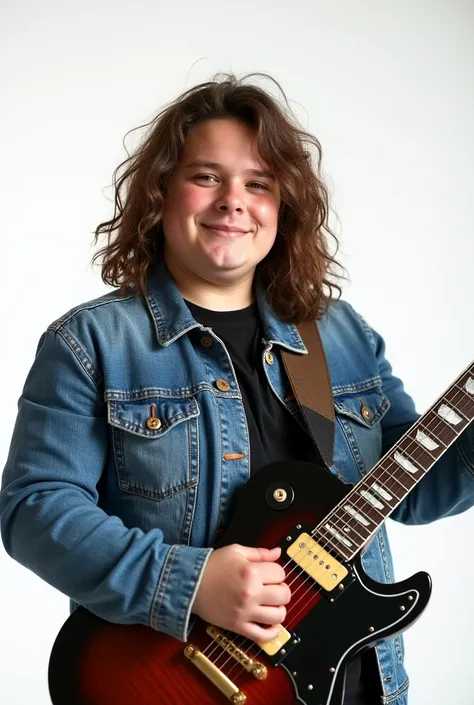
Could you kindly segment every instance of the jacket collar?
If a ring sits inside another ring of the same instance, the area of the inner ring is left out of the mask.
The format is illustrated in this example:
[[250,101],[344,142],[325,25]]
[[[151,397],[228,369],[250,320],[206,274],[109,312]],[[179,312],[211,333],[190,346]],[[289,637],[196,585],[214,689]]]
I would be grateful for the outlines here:
[[[153,319],[158,342],[164,347],[168,346],[190,330],[202,327],[193,317],[163,260],[150,268],[147,280],[145,299]],[[257,282],[256,291],[257,302],[264,332],[265,341],[296,352],[306,353],[307,351],[295,325],[283,322],[271,309],[266,297],[264,288]]]

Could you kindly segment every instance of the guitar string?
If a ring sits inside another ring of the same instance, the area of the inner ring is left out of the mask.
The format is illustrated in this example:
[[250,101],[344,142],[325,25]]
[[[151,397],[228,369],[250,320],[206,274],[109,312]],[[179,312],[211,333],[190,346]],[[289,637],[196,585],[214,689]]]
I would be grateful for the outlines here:
[[[425,430],[433,434],[442,446],[441,451],[437,457],[434,457],[432,453],[424,446],[421,445],[416,439],[411,438],[407,435],[405,439],[410,441],[407,448],[403,450],[409,457],[409,459],[414,461],[417,465],[422,463],[410,455],[413,448],[418,449],[427,452],[433,461],[430,466],[430,468],[456,439],[463,429],[458,434],[455,430],[455,437],[446,445],[444,440],[435,435],[435,431],[440,427],[443,429],[448,429],[452,432],[452,428],[448,426],[448,422],[447,422],[437,415],[436,419],[437,423],[434,429],[430,429],[428,425],[424,426],[421,422],[424,418],[434,411],[436,405],[444,400],[449,404],[453,405],[466,422],[466,427],[470,423],[469,419],[465,417],[464,413],[457,408],[457,403],[450,399],[444,399],[457,385],[456,398],[461,393],[463,399],[465,398],[471,401],[471,399],[468,393],[464,391],[464,387],[460,387],[455,382],[449,390],[421,417],[411,426],[407,433],[410,434],[415,431],[417,426],[423,426]],[[296,615],[294,614],[294,610],[304,597],[310,592],[312,593],[312,599],[320,598],[319,596],[322,590],[321,586],[316,592],[313,587],[319,584],[305,571],[300,569],[289,585],[289,588],[299,578],[303,578],[302,582],[297,589],[292,597],[292,598],[299,594],[299,597],[296,601],[292,599],[289,609],[286,616],[286,622],[297,619],[300,614],[307,608],[307,604],[300,609]],[[397,496],[392,487],[389,488],[383,484],[386,480],[381,481],[388,472],[388,480],[394,479],[406,492],[410,492],[428,471],[421,469],[422,475],[418,478],[410,489],[406,488],[388,468],[381,467],[382,472],[380,477],[375,480],[380,487],[385,490],[389,489],[395,494],[396,502],[401,503],[404,498],[400,500]],[[353,507],[355,502],[350,502],[350,496],[355,493],[356,489],[361,483],[359,482],[324,519],[317,528],[310,533],[314,536],[323,523],[328,523],[327,517],[335,515],[336,511],[342,510],[347,515],[349,515],[347,511],[340,507],[341,503],[347,504],[349,501]],[[245,653],[247,657],[249,649],[253,649],[257,651],[256,655],[262,654],[263,649],[250,639],[239,635],[234,635],[232,641],[236,647],[241,649],[247,640],[250,644]],[[332,549],[340,554],[340,551],[334,543],[326,538],[326,540],[322,542],[318,541],[319,546],[325,550]],[[299,566],[295,563],[296,555],[295,558],[288,560],[286,564],[283,567],[285,568],[293,562],[293,567],[285,578],[286,580],[299,570]],[[234,660],[232,655],[228,655],[227,659],[221,667],[223,669],[232,658],[233,660],[233,664],[230,673],[237,667],[241,666],[241,672],[245,670],[238,661]],[[376,527],[365,540],[366,543],[374,538],[379,526],[369,514],[369,518]],[[369,510],[374,511],[382,517],[382,522],[388,516],[378,511],[377,508],[362,498],[363,502],[364,503],[369,505]],[[395,452],[395,448],[391,448],[388,453],[379,460],[377,464],[380,467],[385,460],[390,459],[388,456]],[[221,645],[214,641],[206,648],[204,652],[208,650],[209,646],[215,645],[210,655],[215,652],[216,649]],[[341,521],[341,517],[337,517],[337,521],[332,523],[335,529],[340,529],[339,522]],[[365,539],[355,529],[353,526],[349,526],[350,530],[357,534],[358,534],[359,538]],[[362,507],[356,503],[360,502],[361,497],[357,496],[355,509],[362,509]],[[308,581],[310,585],[302,595],[301,590]],[[229,653],[221,647],[220,656],[224,656]],[[353,557],[359,552],[364,550],[365,543],[356,551]],[[354,517],[350,517],[349,521],[357,521]],[[400,441],[395,444],[395,447],[400,445],[402,438]],[[301,553],[305,553],[305,548],[301,548]],[[465,373],[462,373],[459,379],[463,378]],[[400,466],[396,465],[396,470],[399,471]],[[361,512],[362,515],[367,518],[366,513]],[[346,519],[344,526],[348,526],[348,522]],[[229,630],[223,630],[223,632],[228,632],[232,634]],[[236,641],[235,636],[237,636],[237,644]],[[391,460],[392,464],[395,461]],[[395,507],[391,510],[394,511]],[[419,470],[417,467],[417,473]]]
[[[314,600],[321,590],[315,591],[313,589],[311,585],[306,590],[302,595],[301,592],[301,588],[305,586],[303,585],[311,580],[311,576],[309,575],[304,571],[302,571],[303,576],[305,573],[306,575],[307,576],[303,579],[303,583],[298,587],[298,592],[295,591],[295,592],[293,596],[299,593],[299,596],[297,600],[292,599],[291,603],[290,608],[287,615],[287,620],[290,618],[295,619],[300,615],[303,610],[307,608],[307,605],[304,605],[302,609],[300,609],[297,615],[293,614],[296,607],[306,595],[310,592],[312,593],[312,600],[313,598]],[[430,455],[432,460],[436,461],[441,454],[443,454],[445,450],[446,450],[448,446],[439,438],[436,436],[437,438],[440,442],[443,447],[442,446],[441,452],[439,456],[436,458],[430,453],[428,454]],[[440,425],[442,428],[446,428],[446,424],[441,420],[437,417],[436,422],[437,420],[436,429],[429,429],[433,435],[435,430],[437,430]],[[415,448],[419,447],[419,446],[418,442],[413,439],[410,439],[410,442],[408,446],[411,452],[412,446],[415,446]],[[382,468],[383,472],[381,478],[377,478],[381,484],[382,478],[383,476],[387,474],[388,470],[388,468]],[[364,539],[365,544],[366,543],[373,538],[370,533],[368,537],[360,537],[359,533],[359,537]],[[285,577],[287,578],[293,573],[294,573],[297,568],[293,568],[291,572]],[[290,584],[290,588],[295,581],[299,576],[297,575]],[[348,499],[348,495],[342,500],[345,504],[346,503]],[[462,392],[464,397],[465,395],[468,400],[469,398],[467,394],[466,396],[463,390],[458,390]],[[382,513],[377,511],[376,513],[380,514],[383,518],[387,518]],[[409,432],[413,431],[414,430],[415,424],[410,428]],[[389,479],[395,479],[393,475],[389,474]],[[454,440],[453,438],[451,442],[453,443],[458,434],[456,434]],[[421,470],[425,475],[427,471],[422,470]],[[398,480],[396,480],[400,485],[404,487]],[[360,548],[363,549],[364,547],[364,543]],[[372,521],[373,524],[374,522],[372,517],[370,517]],[[469,423],[469,420],[466,418],[465,420]],[[394,449],[391,449],[391,452],[394,452]],[[400,503],[401,500],[397,497]],[[372,507],[371,507],[372,510],[376,508]],[[334,509],[331,513],[332,514],[334,513]],[[316,530],[311,533],[316,533]],[[321,545],[321,542],[319,541],[319,545]],[[385,486],[386,490],[387,489],[389,488]],[[378,529],[375,529],[375,534],[377,530]],[[426,412],[430,414],[430,411]],[[423,450],[425,450],[425,447],[423,447]],[[357,508],[361,509],[361,506]],[[423,474],[420,479],[424,476]],[[420,417],[420,421],[421,419],[423,417]],[[414,458],[409,457],[414,460]],[[413,489],[414,485],[413,486],[411,489]],[[338,528],[340,527],[337,524]],[[460,413],[464,413],[462,412],[460,411]],[[352,529],[353,531],[353,527],[351,527]],[[383,485],[380,486],[384,487]],[[289,563],[288,561],[287,566]],[[452,404],[452,399],[451,402]],[[392,491],[393,493],[393,488]],[[372,534],[374,533],[373,531]]]
[[[291,604],[286,617],[286,622],[290,617],[290,612],[294,612],[295,607],[298,605],[307,593],[311,591],[313,599],[314,599],[318,596],[322,589],[321,587],[316,591],[314,591],[311,585],[296,601],[292,600]],[[444,452],[455,440],[461,431],[458,433],[455,432],[455,437],[446,445],[444,444],[446,443],[436,436],[435,436],[439,441],[443,447],[438,457],[434,457],[428,450],[428,454],[432,457],[430,458],[435,462]],[[409,444],[407,449],[404,449],[404,451],[409,457],[413,461],[418,464],[419,460],[417,462],[413,456],[413,459],[408,451],[408,448],[411,452],[413,446],[419,449],[420,445],[418,441],[407,436],[405,440],[409,439]],[[301,588],[309,581],[312,580],[310,575],[305,571],[301,570],[298,575],[296,575],[290,585],[293,584],[298,577],[305,576],[302,585],[300,585],[295,595],[299,592],[301,592]],[[435,430],[437,430],[440,426],[445,429],[449,428],[446,422],[438,416],[436,419],[437,423],[435,429],[431,429],[425,428],[434,434]],[[249,648],[255,648],[256,643],[249,639],[238,635],[236,636],[240,638],[240,644],[236,643],[237,648],[241,648],[241,647],[245,641],[249,641],[250,645]],[[407,433],[411,433],[415,430],[415,426],[421,426],[421,420],[433,411],[433,407],[421,417],[412,426]],[[337,548],[330,539],[328,542],[326,539],[325,545],[321,545],[321,542],[318,542],[321,547],[325,549],[329,547],[334,549],[340,553]],[[403,487],[405,486],[397,480],[394,475],[389,472],[388,468],[382,468],[383,471],[382,476],[383,476],[389,473],[388,479],[395,479]],[[458,388],[456,395],[461,392],[463,397],[470,400],[469,393],[464,392],[464,388]],[[370,509],[373,511],[375,508],[377,514],[379,514],[383,519],[388,518],[374,507],[370,504]],[[298,565],[294,565],[291,571],[286,577],[287,578],[297,571],[299,567]],[[296,615],[292,614],[291,617],[294,620],[300,615],[303,610],[307,608],[306,604]],[[457,411],[464,416],[464,413],[457,409],[457,404],[458,403],[454,404],[453,400],[448,400],[446,399],[449,403],[454,405]],[[348,502],[350,493],[340,501],[346,503]],[[225,662],[222,667],[223,667],[233,658],[231,654]],[[234,660],[233,667],[231,671],[235,669],[235,667],[239,666],[240,664]],[[335,510],[341,508],[337,505],[328,516],[334,514]],[[385,455],[376,465],[380,465],[386,459]],[[415,483],[409,491],[409,493],[424,475],[422,475]],[[374,537],[370,534],[365,541],[366,542]],[[261,647],[257,647],[258,649],[257,654],[261,653],[262,651]],[[466,425],[470,423],[469,419],[465,417]],[[223,656],[229,652],[221,651],[221,656]],[[394,448],[389,450],[389,454],[395,452]],[[381,484],[380,485],[384,490],[389,488]],[[317,531],[318,527],[312,532],[313,536]],[[284,567],[285,567],[292,562],[290,559]],[[420,471],[425,474],[428,472],[423,469]],[[378,478],[380,484],[382,481],[382,477]],[[427,450],[424,445],[421,450]],[[363,544],[359,550],[363,550],[364,546]],[[396,445],[396,446],[400,445],[401,439],[400,440]],[[313,581],[315,585],[318,585],[317,581]],[[399,503],[404,500],[401,500],[397,497]],[[444,396],[438,401],[443,401]],[[372,517],[370,518],[375,525],[375,523]],[[326,520],[327,518],[320,523],[323,524]],[[304,548],[300,550],[303,552],[306,550]],[[215,643],[217,648],[220,644]],[[356,508],[361,509],[361,507],[359,506]],[[246,655],[248,655],[248,648],[247,650]],[[450,428],[450,432],[454,429]],[[376,527],[375,534],[377,530],[377,524]],[[235,644],[235,637],[233,641]],[[454,388],[455,384],[451,387]],[[354,531],[353,527],[350,528]],[[462,377],[465,375],[461,375],[461,379]],[[436,403],[432,406],[436,406]],[[357,483],[358,486],[361,483]],[[405,488],[406,491],[409,488]],[[452,390],[450,388],[449,392]],[[359,501],[359,498],[356,500]],[[398,466],[396,469],[398,470]],[[339,526],[336,528],[340,528]]]
[[[295,620],[306,608],[307,610],[307,604],[300,609],[296,615],[294,613],[295,608],[307,594],[308,592],[312,592],[312,600],[317,598],[322,589],[321,587],[315,592],[311,584],[302,595],[300,595],[296,602],[292,598],[292,601],[286,617],[286,621],[290,620],[290,612],[293,612],[291,619]],[[463,429],[459,433],[455,432],[455,437],[447,445],[437,436],[435,436],[440,443],[442,447],[441,452],[436,458],[428,450],[428,454],[434,462],[430,464],[430,468],[436,461],[455,440]],[[408,450],[411,452],[413,446],[419,449],[421,444],[415,439],[411,438],[408,436],[404,439],[409,441],[408,448],[403,450],[416,464],[420,463],[415,458],[411,456]],[[304,587],[304,584],[312,580],[311,576],[305,571],[301,570],[294,578],[290,584],[290,588],[295,581],[298,577],[305,576],[302,583],[294,594],[301,593],[301,588]],[[388,473],[389,473],[388,479],[394,479],[403,487],[405,486],[397,480],[394,475],[389,472],[388,468],[382,468],[382,475],[378,480],[383,489],[389,489],[382,484],[382,477]],[[255,649],[256,643],[249,639],[244,637],[237,635],[238,638],[240,636],[240,644],[236,643],[237,648],[241,648],[245,641],[248,641],[250,645],[244,655],[248,655],[248,650],[253,647]],[[426,430],[429,430],[434,435],[435,430],[437,430],[440,426],[444,429],[448,428],[447,424],[444,420],[439,417],[435,417],[437,422],[435,429],[429,429],[426,426]],[[410,427],[408,433],[412,433],[415,429],[415,426],[421,426],[421,420],[434,410],[431,408],[423,416],[419,418],[417,422]],[[339,552],[336,546],[334,546],[332,541],[327,541],[326,539],[325,545],[321,545],[321,542],[318,542],[322,548],[327,549],[328,547],[336,549],[336,552]],[[464,389],[459,388],[456,392],[456,396],[460,391],[463,396],[470,400],[469,395],[464,392]],[[421,469],[421,472],[424,473],[413,485],[408,492],[410,492],[419,481],[428,471]],[[237,667],[241,664],[234,659],[232,668],[231,669],[231,673]],[[286,577],[287,578],[297,571],[299,567],[297,564],[290,572]],[[457,409],[457,405],[451,400],[445,400],[454,405],[457,411],[464,416],[464,413]],[[231,654],[222,666],[222,668],[233,658]],[[350,493],[340,501],[347,503]],[[377,510],[376,513],[380,515],[383,519],[387,518],[386,516]],[[365,540],[366,543],[374,537],[370,534]],[[330,515],[334,514],[336,508],[340,510],[339,505],[330,513]],[[386,457],[385,455],[384,458],[379,461],[376,465],[380,465]],[[261,647],[258,647],[257,655],[261,653],[262,651]],[[464,418],[467,426],[470,422],[468,418]],[[224,655],[229,652],[224,651],[223,653],[221,650],[221,656],[226,656]],[[390,453],[396,452],[394,448],[392,448],[389,452]],[[377,508],[370,505],[370,508],[372,511]],[[312,535],[316,534],[317,528],[312,532]],[[284,568],[293,561],[289,560]],[[398,504],[402,501],[397,496]],[[364,549],[364,545],[362,545],[359,550],[359,551]],[[421,450],[427,450],[424,445]],[[400,441],[395,445],[397,446],[400,445]],[[375,523],[372,517],[370,518],[375,525]],[[315,585],[319,584],[315,581],[313,581]],[[306,549],[304,548],[300,550],[303,552]],[[323,524],[327,518],[320,523]],[[216,643],[216,648],[220,645]],[[241,671],[246,669],[241,667]],[[443,401],[442,397],[439,401]],[[450,432],[454,429],[450,428]],[[359,505],[358,509],[362,509]],[[375,534],[377,530],[377,524],[376,527]],[[235,637],[233,641],[235,644]],[[354,531],[353,527],[350,528]],[[409,488],[405,488],[406,491]],[[355,519],[352,516],[351,519]],[[341,528],[338,525],[337,528]],[[356,500],[359,501],[359,498]]]

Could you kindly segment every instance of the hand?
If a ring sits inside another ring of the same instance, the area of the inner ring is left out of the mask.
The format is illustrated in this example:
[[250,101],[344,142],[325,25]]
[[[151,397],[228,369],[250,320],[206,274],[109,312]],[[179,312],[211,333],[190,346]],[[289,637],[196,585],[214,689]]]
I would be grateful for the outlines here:
[[235,632],[256,642],[267,642],[277,637],[280,631],[279,626],[286,617],[285,605],[290,602],[291,594],[289,587],[284,583],[285,575],[284,569],[276,562],[282,550],[278,547],[272,549],[247,547],[236,543],[213,551],[208,560],[191,610],[205,621],[217,626]]

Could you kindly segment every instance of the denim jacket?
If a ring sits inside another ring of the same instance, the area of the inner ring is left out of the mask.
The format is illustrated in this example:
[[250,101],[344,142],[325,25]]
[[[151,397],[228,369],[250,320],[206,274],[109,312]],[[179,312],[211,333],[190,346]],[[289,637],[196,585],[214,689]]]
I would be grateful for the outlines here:
[[[184,641],[188,636],[193,600],[214,542],[229,520],[234,490],[247,481],[250,471],[249,438],[242,399],[229,355],[221,340],[194,320],[163,263],[150,271],[146,296],[120,295],[115,291],[73,309],[51,325],[42,336],[19,403],[18,415],[3,479],[0,507],[2,538],[8,554],[79,604],[109,621],[144,624]],[[356,483],[418,417],[415,408],[384,356],[384,342],[346,302],[335,302],[318,324],[332,381],[336,418],[334,465],[330,468],[342,481]],[[470,426],[394,513],[393,518],[404,523],[424,523],[465,510],[474,503],[474,426]],[[295,410],[290,387],[279,355],[280,349],[307,352],[295,326],[281,322],[270,309],[261,290],[257,297],[267,346],[275,355],[261,358],[271,388],[292,414]],[[403,665],[403,639],[399,636],[376,646],[385,703],[405,705],[408,682]],[[386,531],[382,527],[363,555],[364,570],[379,582],[393,581],[393,569]],[[373,414],[362,416],[362,402]]]

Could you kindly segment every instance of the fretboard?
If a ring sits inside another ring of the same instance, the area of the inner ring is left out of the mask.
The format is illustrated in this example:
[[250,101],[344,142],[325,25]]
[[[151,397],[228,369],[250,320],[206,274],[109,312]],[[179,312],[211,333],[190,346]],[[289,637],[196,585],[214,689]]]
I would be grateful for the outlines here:
[[317,537],[334,550],[344,559],[349,560],[357,554],[377,531],[385,520],[401,503],[443,454],[455,441],[474,418],[474,361],[446,391],[352,490],[345,497],[313,532]]

